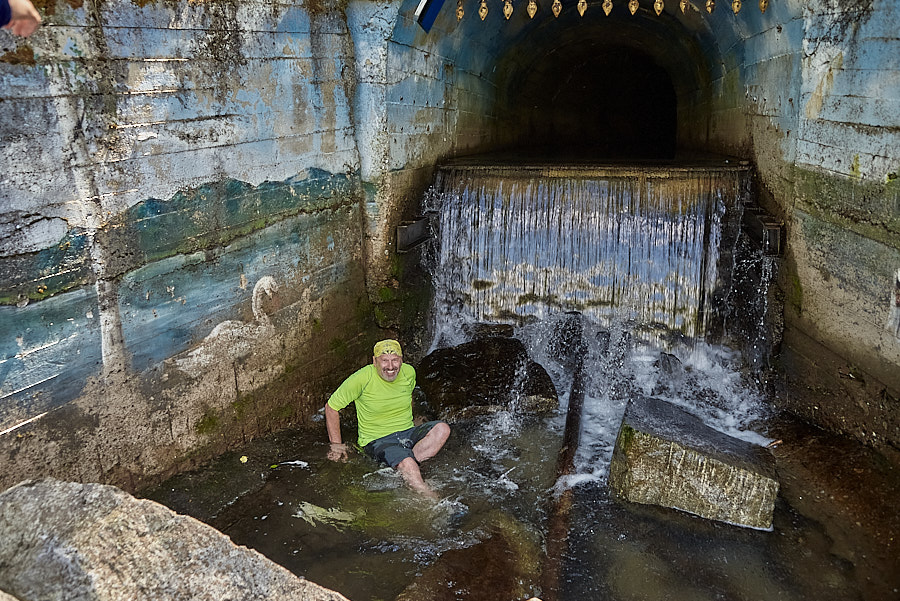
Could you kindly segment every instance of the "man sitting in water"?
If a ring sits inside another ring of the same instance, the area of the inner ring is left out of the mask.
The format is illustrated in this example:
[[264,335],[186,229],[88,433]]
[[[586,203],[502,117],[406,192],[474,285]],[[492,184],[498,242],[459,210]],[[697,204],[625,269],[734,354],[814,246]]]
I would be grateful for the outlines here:
[[374,345],[373,362],[350,375],[331,396],[325,406],[326,429],[331,444],[328,459],[346,461],[348,448],[342,442],[339,417],[340,410],[355,401],[359,428],[358,445],[371,457],[396,469],[411,488],[431,498],[438,498],[423,480],[419,467],[422,462],[436,455],[449,437],[450,427],[444,421],[433,421],[414,426],[412,410],[412,394],[416,381],[416,373],[411,365],[403,363],[401,345],[395,340],[383,340]]

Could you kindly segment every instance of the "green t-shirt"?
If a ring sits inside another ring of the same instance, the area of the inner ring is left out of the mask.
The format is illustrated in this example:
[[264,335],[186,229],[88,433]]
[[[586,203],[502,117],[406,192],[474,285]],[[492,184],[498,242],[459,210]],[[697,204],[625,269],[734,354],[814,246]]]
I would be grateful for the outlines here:
[[338,412],[350,403],[355,401],[359,428],[358,445],[363,446],[378,438],[413,427],[412,402],[412,394],[416,381],[416,373],[411,365],[403,363],[394,382],[387,382],[380,377],[374,365],[370,364],[351,374],[329,398],[328,405]]

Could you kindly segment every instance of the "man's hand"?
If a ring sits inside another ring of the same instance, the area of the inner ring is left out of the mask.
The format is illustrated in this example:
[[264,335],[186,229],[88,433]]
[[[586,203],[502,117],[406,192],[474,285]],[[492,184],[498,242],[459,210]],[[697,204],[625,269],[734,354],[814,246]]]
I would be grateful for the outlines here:
[[9,4],[11,12],[11,21],[3,27],[9,30],[16,35],[27,37],[36,31],[41,23],[41,17],[33,5],[29,0],[9,0]]
[[348,450],[346,444],[340,443],[331,443],[330,448],[327,454],[327,458],[332,461],[346,462],[348,459]]
[[348,458],[347,446],[340,442],[332,442],[342,440],[340,428],[339,413],[333,409],[326,403],[324,410],[326,425],[326,430],[330,444],[330,448],[326,457],[332,461],[337,461],[346,462]]

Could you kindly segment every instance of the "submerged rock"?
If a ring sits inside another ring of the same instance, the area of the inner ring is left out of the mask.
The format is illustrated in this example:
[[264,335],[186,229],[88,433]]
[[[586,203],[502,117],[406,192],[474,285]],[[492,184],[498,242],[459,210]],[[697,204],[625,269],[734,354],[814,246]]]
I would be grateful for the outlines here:
[[706,518],[757,529],[771,530],[775,500],[779,486],[774,475],[774,459],[765,449],[721,433],[705,425],[697,418],[668,403],[653,398],[642,398],[629,401],[615,445],[609,476],[610,489],[619,497],[635,503],[651,504],[678,509]]
[[465,548],[447,550],[397,597],[395,601],[480,601],[495,601],[501,599],[527,599],[532,595],[540,576],[541,560],[539,536],[509,514],[498,512],[491,517],[479,542]]
[[674,394],[682,388],[686,375],[686,371],[680,359],[673,354],[662,352],[654,363],[654,367],[657,367],[659,371],[659,378],[653,389],[652,394],[665,396],[669,394]]
[[95,601],[128,599],[135,600],[273,600],[346,601],[344,596],[298,577],[253,550],[234,545],[226,535],[192,518],[179,515],[153,501],[139,500],[112,486],[44,480],[24,482],[0,494],[0,588],[24,601],[48,600]]
[[427,398],[429,406],[443,419],[452,421],[499,410],[513,408],[528,412],[542,412],[558,408],[558,398],[552,380],[542,366],[530,359],[522,342],[513,338],[493,336],[474,340],[455,347],[436,350],[423,359],[417,369],[417,381]]

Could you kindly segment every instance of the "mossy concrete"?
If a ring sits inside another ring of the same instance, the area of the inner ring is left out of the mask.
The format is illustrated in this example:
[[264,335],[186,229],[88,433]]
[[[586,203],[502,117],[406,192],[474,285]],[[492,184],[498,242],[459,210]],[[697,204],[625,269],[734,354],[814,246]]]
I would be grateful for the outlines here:
[[[900,233],[892,233],[890,219],[868,220],[861,226],[851,225],[835,211],[817,211],[811,214],[796,208],[788,229],[787,253],[780,285],[786,291],[784,344],[777,362],[780,376],[776,399],[778,405],[833,431],[849,435],[896,456],[900,455],[900,347],[900,333],[896,328],[900,307],[895,306],[896,272],[900,262]],[[873,228],[885,235],[876,237],[867,235]],[[833,205],[840,201],[833,199],[820,201]],[[890,212],[882,210],[881,215],[888,216]]]
[[[255,437],[307,421],[317,412],[344,375],[370,359],[372,343],[384,335],[373,322],[360,269],[355,269],[337,290],[320,297],[309,293],[271,313],[272,328],[267,338],[257,341],[255,353],[207,362],[192,347],[142,372],[123,371],[100,377],[90,377],[75,398],[0,439],[0,487],[4,488],[26,478],[49,475],[84,481],[112,482],[132,492],[146,488],[179,471],[189,469]],[[328,341],[338,335],[343,342],[343,352],[330,352]],[[307,324],[316,318],[321,328],[310,328]]]
[[[526,19],[520,10],[508,22],[494,9],[484,22],[470,13],[460,22],[448,4],[427,35],[415,21],[416,0],[323,0],[307,5],[216,2],[40,0],[46,26],[29,38],[0,37],[0,127],[5,175],[0,182],[0,324],[7,380],[3,384],[3,431],[73,401],[71,411],[129,425],[102,432],[123,441],[82,443],[94,457],[83,477],[129,472],[125,466],[173,464],[214,440],[228,441],[259,426],[234,427],[230,406],[258,393],[284,378],[301,383],[299,355],[310,347],[350,363],[358,343],[382,329],[422,343],[428,294],[407,257],[398,263],[394,235],[398,222],[417,217],[435,165],[446,158],[516,144],[532,149],[519,90],[540,89],[545,77],[597,54],[597,43],[612,43],[647,55],[665,70],[677,97],[677,140],[683,148],[743,154],[758,166],[768,209],[786,220],[789,236],[783,290],[793,311],[786,323],[842,357],[896,399],[897,337],[886,336],[883,317],[891,311],[886,275],[897,269],[897,106],[890,84],[896,80],[897,2],[773,3],[765,14],[747,5],[741,13],[668,10],[659,18],[644,7],[633,17],[619,3],[610,18],[598,10]],[[79,428],[64,434],[62,421],[47,430],[46,454],[24,453],[20,468],[30,473],[62,456],[54,474],[73,465],[54,445],[81,435]],[[133,428],[153,428],[158,440],[179,450],[160,463],[129,447]],[[361,306],[370,314],[366,327],[352,331],[317,314],[333,301],[347,312],[343,325],[356,319]],[[221,431],[194,438],[207,407],[217,415]],[[854,430],[893,420],[897,403],[883,402],[888,420],[874,410]],[[4,449],[37,436],[33,427],[2,434]],[[300,417],[275,400],[259,414]],[[257,322],[252,300],[256,290],[257,305],[271,322]],[[823,258],[837,249],[840,264],[829,269]],[[172,418],[155,413],[158,406],[171,407]],[[279,285],[255,287],[268,275]],[[120,418],[137,406],[135,420]]]
[[775,501],[779,485],[775,477],[773,458],[759,447],[725,435],[706,426],[699,419],[664,401],[645,398],[629,401],[614,449],[608,484],[616,496],[630,502],[674,508],[714,520],[757,529],[770,530],[772,526]]

